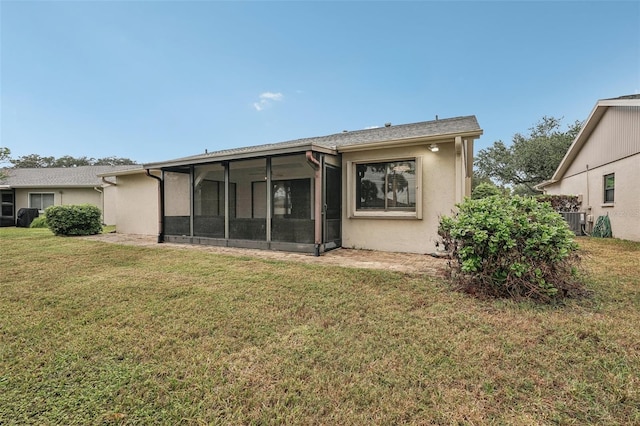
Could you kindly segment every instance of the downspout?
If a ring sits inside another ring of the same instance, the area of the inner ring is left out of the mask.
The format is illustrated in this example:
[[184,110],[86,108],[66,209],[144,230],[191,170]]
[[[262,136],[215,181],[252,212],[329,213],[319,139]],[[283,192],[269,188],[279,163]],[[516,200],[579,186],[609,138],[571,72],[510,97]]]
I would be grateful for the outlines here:
[[315,212],[314,247],[314,256],[320,256],[320,248],[322,241],[322,171],[321,164],[318,160],[314,158],[312,151],[306,151],[306,160],[313,165],[315,172],[315,198],[314,210]]
[[102,220],[103,225],[106,225],[105,217],[104,212],[105,205],[104,198],[104,194],[103,190],[97,187],[92,188],[99,193],[100,193],[101,200],[101,204]]
[[164,218],[165,214],[164,199],[164,181],[159,177],[151,174],[149,169],[145,169],[146,176],[153,178],[157,180],[159,184],[159,202],[160,206],[159,221],[159,232],[157,240],[158,243],[164,243]]

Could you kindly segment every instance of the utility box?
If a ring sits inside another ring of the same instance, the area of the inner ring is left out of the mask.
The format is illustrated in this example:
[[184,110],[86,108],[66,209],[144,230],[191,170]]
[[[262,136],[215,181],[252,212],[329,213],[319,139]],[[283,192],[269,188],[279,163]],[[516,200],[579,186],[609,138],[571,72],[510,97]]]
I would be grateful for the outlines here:
[[570,229],[574,232],[574,234],[578,236],[582,235],[582,228],[585,223],[586,216],[584,212],[559,212],[563,217],[568,224]]

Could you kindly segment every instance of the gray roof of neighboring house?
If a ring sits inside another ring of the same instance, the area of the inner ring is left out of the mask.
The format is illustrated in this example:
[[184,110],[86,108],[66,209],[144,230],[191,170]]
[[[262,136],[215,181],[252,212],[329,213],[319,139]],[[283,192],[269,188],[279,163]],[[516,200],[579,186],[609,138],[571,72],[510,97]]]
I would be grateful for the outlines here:
[[186,164],[190,162],[199,162],[214,161],[222,157],[240,156],[250,154],[260,154],[269,151],[310,147],[313,146],[339,152],[340,148],[385,142],[399,141],[405,139],[439,136],[454,134],[474,133],[481,134],[482,130],[479,125],[475,116],[464,116],[409,124],[393,125],[370,129],[343,132],[331,135],[291,140],[289,141],[223,150],[181,158],[164,162],[145,164],[145,168],[177,164]]
[[140,165],[125,165],[123,166],[83,166],[64,168],[21,168],[3,169],[3,173],[9,175],[4,179],[0,180],[0,186],[7,186],[12,188],[47,187],[90,187],[102,185],[101,179],[97,175],[111,172],[115,172],[133,169],[139,169]]

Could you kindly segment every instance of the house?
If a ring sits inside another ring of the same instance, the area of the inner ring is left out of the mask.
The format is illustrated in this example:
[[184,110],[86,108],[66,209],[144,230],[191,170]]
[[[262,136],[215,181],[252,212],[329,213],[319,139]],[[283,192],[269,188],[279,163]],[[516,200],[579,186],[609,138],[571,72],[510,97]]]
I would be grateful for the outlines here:
[[[117,217],[117,229],[135,233],[149,233],[156,223],[159,241],[306,252],[317,254],[341,246],[345,247],[400,252],[429,253],[435,250],[439,217],[450,214],[457,203],[470,194],[474,141],[483,134],[474,115],[401,125],[387,124],[383,127],[214,152],[144,165],[146,179],[157,182],[156,199],[143,182],[142,171],[117,174],[118,212],[124,206],[131,211]],[[152,221],[150,217],[156,206],[159,219]],[[144,219],[134,216],[148,208]],[[140,191],[147,191],[149,198],[141,199]],[[123,193],[128,181],[131,191]]]
[[573,142],[551,179],[536,186],[547,194],[577,195],[582,201],[582,209],[585,214],[585,232],[590,233],[598,216],[609,216],[613,236],[619,238],[640,241],[640,190],[638,186],[640,182],[640,95],[630,95],[611,99],[604,99],[597,102],[576,138]]
[[115,224],[115,210],[110,198],[116,194],[112,191],[105,188],[109,186],[97,174],[109,174],[126,170],[137,169],[142,170],[139,165],[128,166],[84,166],[65,168],[26,168],[4,169],[5,178],[0,181],[0,195],[1,203],[0,226],[15,226],[17,213],[22,208],[37,208],[41,213],[46,208],[53,205],[92,204],[100,208],[103,213],[103,223],[108,224]]

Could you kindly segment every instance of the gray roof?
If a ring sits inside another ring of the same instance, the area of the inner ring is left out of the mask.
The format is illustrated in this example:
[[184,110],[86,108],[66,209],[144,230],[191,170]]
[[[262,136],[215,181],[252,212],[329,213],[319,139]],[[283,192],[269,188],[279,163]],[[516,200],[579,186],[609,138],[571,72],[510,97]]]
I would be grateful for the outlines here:
[[640,94],[629,94],[631,95],[626,95],[614,98],[609,98],[606,100],[625,100],[630,99],[632,100],[636,99],[640,99]]
[[259,145],[223,150],[196,155],[158,163],[144,164],[145,168],[159,167],[177,164],[185,164],[190,162],[199,163],[209,161],[215,161],[221,157],[240,156],[250,154],[259,155],[268,151],[300,148],[319,147],[333,151],[340,152],[340,148],[377,143],[399,141],[404,139],[440,136],[469,133],[483,133],[475,116],[465,116],[407,124],[386,126],[377,128],[353,131],[345,131],[340,133],[323,136],[299,139],[276,143]]
[[83,166],[64,168],[20,168],[4,169],[3,173],[9,175],[4,179],[0,181],[0,185],[14,188],[45,187],[90,187],[102,185],[101,179],[96,175],[107,173],[139,168],[139,165],[110,166],[106,166]]

